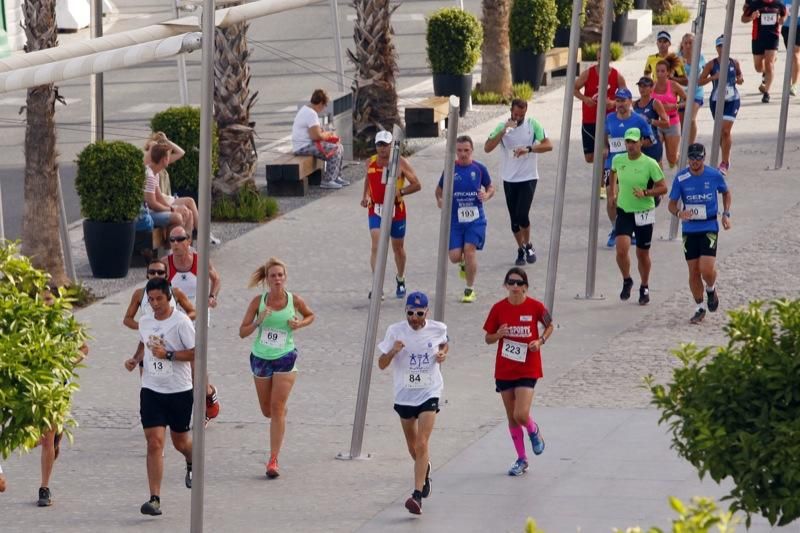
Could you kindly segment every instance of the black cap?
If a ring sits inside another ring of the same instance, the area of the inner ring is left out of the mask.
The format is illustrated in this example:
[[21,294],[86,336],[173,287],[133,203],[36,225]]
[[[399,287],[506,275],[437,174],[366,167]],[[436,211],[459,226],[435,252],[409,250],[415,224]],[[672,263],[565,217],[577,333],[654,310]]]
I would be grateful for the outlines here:
[[642,85],[649,86],[653,86],[654,82],[651,78],[643,75],[637,83],[637,85],[641,86]]
[[693,143],[688,147],[687,152],[687,157],[697,157],[699,156],[704,158],[706,154],[705,148],[703,144],[699,143]]

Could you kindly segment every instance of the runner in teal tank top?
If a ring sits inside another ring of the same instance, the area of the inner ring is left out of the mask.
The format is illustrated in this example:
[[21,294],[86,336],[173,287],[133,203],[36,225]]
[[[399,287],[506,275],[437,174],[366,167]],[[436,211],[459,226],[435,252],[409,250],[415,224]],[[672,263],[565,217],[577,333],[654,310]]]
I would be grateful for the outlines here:
[[286,404],[297,376],[296,361],[298,355],[294,341],[294,331],[313,323],[315,315],[301,297],[286,290],[287,269],[285,263],[275,258],[271,258],[252,274],[249,287],[267,284],[267,290],[252,299],[246,311],[239,330],[240,337],[245,338],[257,332],[252,345],[250,363],[260,408],[263,415],[270,420],[270,451],[265,473],[269,479],[279,477],[278,457],[284,436],[286,423]]

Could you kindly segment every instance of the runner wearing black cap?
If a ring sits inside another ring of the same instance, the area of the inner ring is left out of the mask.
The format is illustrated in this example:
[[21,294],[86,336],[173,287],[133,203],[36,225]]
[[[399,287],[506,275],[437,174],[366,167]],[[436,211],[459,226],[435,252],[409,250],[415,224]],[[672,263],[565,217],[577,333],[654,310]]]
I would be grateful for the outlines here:
[[428,298],[423,292],[414,292],[408,295],[406,302],[406,319],[388,326],[384,339],[378,346],[381,353],[377,364],[382,371],[392,365],[395,403],[394,408],[400,418],[409,453],[414,461],[414,491],[405,503],[406,509],[413,514],[421,515],[422,499],[430,495],[431,488],[429,450],[429,442],[443,388],[443,380],[439,365],[447,358],[448,347],[447,326],[443,323],[428,319]]
[[[720,304],[716,289],[716,274],[715,261],[719,227],[717,219],[720,213],[717,194],[721,193],[723,202],[722,227],[726,230],[731,229],[730,210],[732,196],[726,184],[723,174],[715,169],[704,164],[705,150],[702,144],[696,143],[689,146],[687,153],[689,166],[679,171],[673,182],[668,210],[682,221],[683,248],[689,271],[689,286],[697,306],[694,314],[689,321],[693,324],[701,323],[707,313],[703,297],[704,282],[709,312],[715,312]],[[683,202],[683,208],[679,207],[679,201]]]

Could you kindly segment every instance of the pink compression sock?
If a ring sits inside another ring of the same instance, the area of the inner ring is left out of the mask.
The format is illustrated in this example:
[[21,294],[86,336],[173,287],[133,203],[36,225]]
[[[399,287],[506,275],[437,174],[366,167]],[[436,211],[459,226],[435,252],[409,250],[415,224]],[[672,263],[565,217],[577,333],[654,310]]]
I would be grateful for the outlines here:
[[527,461],[527,457],[525,449],[524,435],[522,426],[509,426],[509,429],[514,446],[518,455],[518,458]]
[[528,421],[527,419],[526,427],[528,434],[531,434],[538,430],[538,426],[534,421],[532,416],[529,416]]

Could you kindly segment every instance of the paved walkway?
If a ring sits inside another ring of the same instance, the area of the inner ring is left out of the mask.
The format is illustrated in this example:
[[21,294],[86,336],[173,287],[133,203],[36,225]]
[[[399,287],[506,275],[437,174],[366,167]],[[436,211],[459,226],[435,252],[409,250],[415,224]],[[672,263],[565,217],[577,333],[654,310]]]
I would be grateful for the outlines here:
[[[515,254],[501,193],[486,206],[490,223],[477,284],[478,304],[457,304],[462,286],[453,267],[448,276],[447,317],[453,344],[445,370],[444,406],[433,435],[434,489],[421,517],[413,518],[401,507],[410,490],[411,466],[392,404],[390,375],[374,369],[364,446],[371,460],[344,462],[333,457],[349,448],[370,284],[365,212],[358,207],[361,183],[292,212],[224,246],[213,257],[224,283],[211,329],[209,357],[212,380],[219,385],[224,410],[207,434],[206,531],[521,531],[526,517],[533,515],[548,532],[599,531],[636,524],[667,526],[671,517],[666,497],[724,494],[714,483],[699,482],[691,466],[675,457],[640,384],[648,372],[665,380],[673,363],[669,350],[692,339],[703,345],[722,343],[723,312],[709,316],[700,327],[688,327],[692,304],[686,284],[686,269],[678,242],[656,242],[653,248],[652,304],[646,308],[616,300],[620,282],[612,253],[600,244],[596,290],[609,298],[589,301],[573,299],[584,288],[590,178],[580,150],[578,105],[574,108],[568,187],[554,317],[558,327],[544,354],[545,371],[534,411],[547,440],[547,449],[523,479],[503,475],[513,457],[500,402],[492,386],[493,351],[484,344],[481,326],[491,304],[503,296],[501,281]],[[134,349],[136,336],[120,325],[131,291],[124,291],[78,313],[92,329],[91,352],[73,408],[80,425],[72,446],[65,446],[52,478],[55,506],[41,510],[34,505],[38,483],[38,452],[4,462],[10,489],[0,497],[3,531],[173,531],[188,528],[190,494],[183,486],[183,463],[178,453],[168,450],[162,494],[164,516],[150,519],[137,511],[147,496],[144,440],[138,422],[138,378],[122,370],[122,360]],[[733,55],[742,61],[746,78],[743,108],[736,126],[731,175],[734,229],[721,236],[719,285],[723,311],[756,298],[797,295],[800,284],[795,259],[800,251],[800,237],[792,229],[798,216],[798,132],[790,127],[785,170],[771,172],[780,93],[774,92],[773,104],[763,106],[754,90],[758,81],[749,64],[748,28],[736,24]],[[300,375],[291,399],[281,478],[266,482],[263,465],[268,431],[258,409],[247,362],[249,340],[238,340],[238,325],[253,291],[245,288],[248,274],[272,254],[288,261],[290,289],[302,295],[317,313],[317,323],[299,333]],[[432,194],[442,167],[442,144],[416,154],[411,161],[423,181],[423,191],[409,198],[408,289],[433,292],[439,214]],[[557,154],[541,157],[541,179],[533,211],[535,242],[540,260],[528,269],[534,297],[543,297]],[[551,138],[559,145],[561,93],[538,96],[530,111],[543,120]],[[629,55],[617,65],[629,80],[636,80],[649,49]],[[390,322],[404,319],[402,303],[388,296],[382,307],[380,331]],[[707,44],[721,31],[722,4],[709,5]],[[700,113],[701,141],[709,142],[712,124],[706,107]],[[667,234],[669,217],[664,207],[658,209],[657,238]],[[494,124],[486,123],[468,132],[481,144]],[[478,154],[491,170],[499,169],[498,156]],[[762,520],[755,520],[753,531],[771,531]],[[798,110],[793,100],[789,125]],[[601,223],[601,242],[609,228]]]

